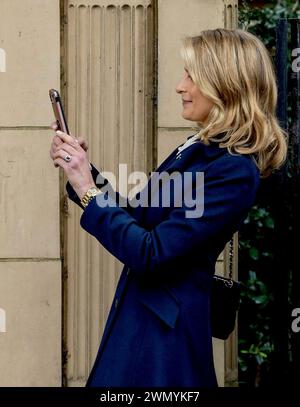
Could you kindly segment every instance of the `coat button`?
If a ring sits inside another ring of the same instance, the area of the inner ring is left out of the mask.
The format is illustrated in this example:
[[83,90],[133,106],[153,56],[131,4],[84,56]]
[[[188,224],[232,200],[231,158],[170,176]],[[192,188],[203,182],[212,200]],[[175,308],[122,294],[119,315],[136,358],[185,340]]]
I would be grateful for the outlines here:
[[117,298],[116,297],[115,303],[115,307],[116,309],[119,303],[119,299]]

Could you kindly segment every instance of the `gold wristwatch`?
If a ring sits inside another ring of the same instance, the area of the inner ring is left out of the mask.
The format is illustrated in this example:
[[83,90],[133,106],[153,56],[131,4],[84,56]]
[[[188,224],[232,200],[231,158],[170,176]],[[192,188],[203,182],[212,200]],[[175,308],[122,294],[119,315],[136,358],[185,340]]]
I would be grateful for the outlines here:
[[88,189],[88,190],[80,201],[83,207],[86,208],[90,201],[96,196],[101,193],[101,190],[99,188],[95,187],[92,187]]

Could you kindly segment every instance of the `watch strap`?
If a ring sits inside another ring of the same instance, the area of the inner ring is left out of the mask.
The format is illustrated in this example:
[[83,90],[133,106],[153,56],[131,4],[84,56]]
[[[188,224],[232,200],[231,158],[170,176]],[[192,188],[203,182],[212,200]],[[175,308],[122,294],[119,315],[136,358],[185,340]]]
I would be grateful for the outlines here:
[[91,189],[90,187],[83,197],[80,202],[83,207],[86,208],[91,200],[96,196],[101,193],[101,191],[100,189],[96,187],[92,187]]

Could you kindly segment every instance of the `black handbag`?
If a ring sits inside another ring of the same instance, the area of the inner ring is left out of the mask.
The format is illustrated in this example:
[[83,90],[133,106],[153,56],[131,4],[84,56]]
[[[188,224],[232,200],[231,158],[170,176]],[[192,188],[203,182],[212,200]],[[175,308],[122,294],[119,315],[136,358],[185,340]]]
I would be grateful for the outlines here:
[[240,301],[241,289],[241,283],[233,280],[233,237],[230,241],[229,256],[229,278],[214,275],[212,284],[211,297],[211,319],[212,337],[226,340],[234,329],[237,313]]

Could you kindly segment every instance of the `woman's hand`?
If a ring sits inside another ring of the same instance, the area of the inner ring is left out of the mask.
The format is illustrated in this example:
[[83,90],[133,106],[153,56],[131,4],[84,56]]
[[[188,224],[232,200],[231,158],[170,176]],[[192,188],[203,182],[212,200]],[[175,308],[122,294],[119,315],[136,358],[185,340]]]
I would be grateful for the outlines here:
[[[81,200],[89,188],[96,186],[91,174],[89,161],[86,152],[88,148],[87,143],[82,138],[78,139],[60,131],[56,131],[56,134],[53,139],[50,151],[50,157],[53,159],[54,165],[63,168],[70,183]],[[58,128],[55,122],[50,126],[55,130]]]
[[[54,153],[58,145],[63,143],[63,141],[57,136],[55,136],[51,145],[50,154],[50,156],[53,160],[54,154]],[[81,137],[78,137],[77,139],[81,147],[87,152],[88,150],[88,145],[86,141]],[[57,123],[55,122],[54,121],[51,125],[51,128],[55,131],[59,130],[58,129]],[[57,167],[58,167],[58,165],[54,165]],[[71,135],[72,137],[72,134]]]

